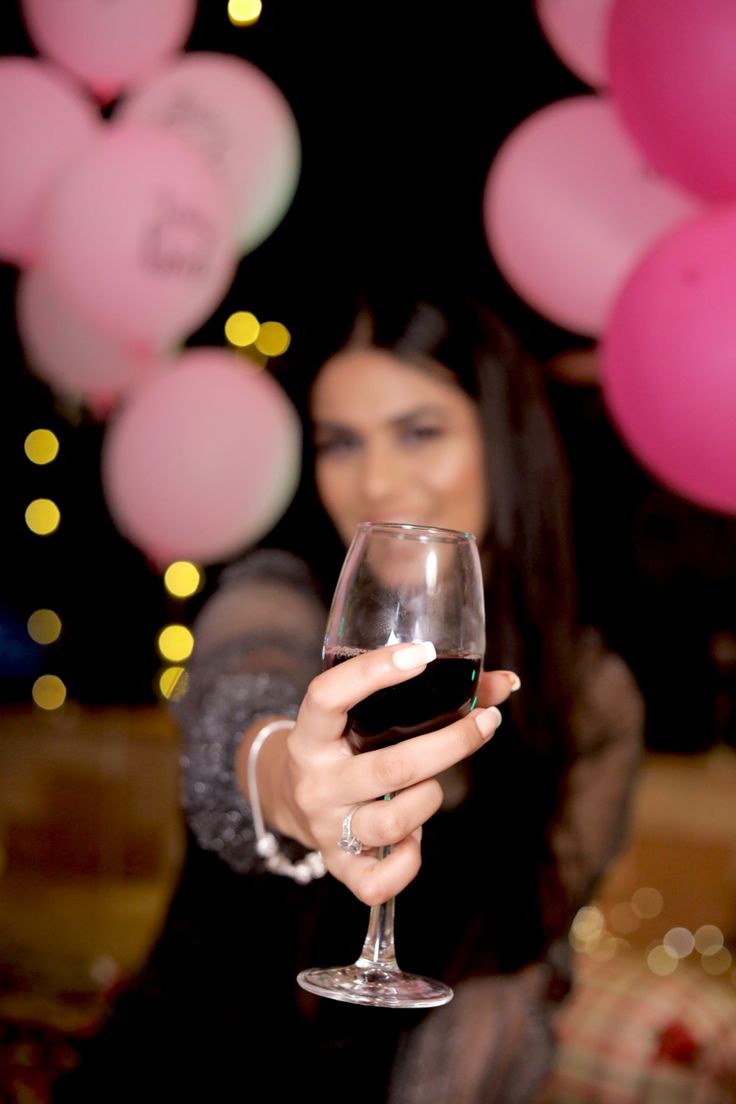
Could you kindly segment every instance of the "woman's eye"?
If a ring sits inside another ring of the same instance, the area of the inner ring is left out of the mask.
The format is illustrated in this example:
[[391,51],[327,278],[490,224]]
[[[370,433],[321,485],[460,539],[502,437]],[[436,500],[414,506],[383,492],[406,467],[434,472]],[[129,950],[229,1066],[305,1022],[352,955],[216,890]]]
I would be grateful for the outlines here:
[[357,443],[356,439],[348,435],[341,435],[322,439],[318,439],[314,441],[314,452],[318,456],[336,455],[347,452],[357,447]]
[[436,425],[420,425],[407,427],[402,434],[403,439],[408,443],[420,443],[432,440],[442,436],[443,431],[441,427]]

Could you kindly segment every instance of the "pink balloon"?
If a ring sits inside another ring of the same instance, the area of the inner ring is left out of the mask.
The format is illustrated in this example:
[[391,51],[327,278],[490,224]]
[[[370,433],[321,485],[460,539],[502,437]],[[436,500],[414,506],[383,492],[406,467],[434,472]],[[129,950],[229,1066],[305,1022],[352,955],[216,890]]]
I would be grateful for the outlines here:
[[79,316],[115,339],[149,348],[180,341],[202,324],[221,300],[233,278],[237,260],[231,236],[229,207],[217,178],[198,152],[174,135],[150,127],[113,125],[66,175],[50,199],[46,213],[43,264],[51,283]]
[[644,257],[624,286],[617,301],[603,345],[601,366],[603,393],[614,422],[635,456],[662,482],[681,495],[707,508],[728,513],[736,511],[736,312],[733,307],[736,284],[736,205],[713,209],[671,232]]
[[613,0],[536,0],[536,15],[547,39],[564,64],[580,78],[595,88],[605,87],[608,82],[606,47],[608,24]]
[[655,168],[708,201],[736,198],[736,147],[733,106],[736,101],[736,3],[732,0],[616,0],[613,6],[608,39],[611,90],[616,107],[629,130]]
[[104,0],[22,0],[21,7],[29,35],[40,52],[64,66],[87,85],[103,104],[108,102],[132,81],[138,79],[151,67],[184,45],[192,28],[196,11],[196,0]]
[[232,202],[234,235],[242,252],[250,251],[272,232],[292,202],[299,178],[301,150],[298,129],[292,110],[277,86],[257,67],[235,56],[204,52],[183,54],[123,98],[115,114],[122,121],[150,123],[163,127],[192,142],[208,159],[222,181]]
[[122,534],[160,566],[179,558],[205,563],[224,561],[258,539],[276,522],[293,495],[298,477],[301,436],[296,412],[280,386],[265,372],[249,370],[238,355],[222,349],[203,348],[185,351],[176,364],[145,379],[107,425],[102,458],[103,489],[112,517]]
[[484,222],[488,244],[501,272],[518,294],[543,315],[574,332],[594,336],[604,329],[613,298],[636,261],[658,236],[693,214],[699,206],[693,197],[651,172],[604,97],[582,96],[559,101],[541,109],[518,126],[505,141],[491,165],[484,193]]
[[108,413],[128,387],[156,363],[152,358],[136,355],[95,330],[70,312],[41,270],[30,270],[21,273],[17,283],[16,300],[16,317],[19,336],[31,370],[61,396],[72,401],[87,404],[98,414]]
[[0,260],[19,265],[31,264],[37,256],[39,212],[46,197],[63,171],[93,140],[102,126],[102,120],[93,103],[85,98],[65,74],[41,59],[11,57],[0,60]]

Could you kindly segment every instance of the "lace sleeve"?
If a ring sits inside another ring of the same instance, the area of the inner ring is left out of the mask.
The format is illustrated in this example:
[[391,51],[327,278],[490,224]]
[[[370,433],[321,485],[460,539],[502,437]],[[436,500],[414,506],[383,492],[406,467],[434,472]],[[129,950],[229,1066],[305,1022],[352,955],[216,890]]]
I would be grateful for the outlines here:
[[181,779],[183,808],[190,827],[203,848],[217,852],[233,869],[244,874],[256,866],[252,817],[236,778],[235,757],[242,735],[253,722],[272,713],[295,717],[309,680],[321,669],[320,654],[326,611],[316,597],[305,568],[297,559],[279,551],[260,551],[224,573],[220,587],[203,608],[194,625],[195,649],[189,665],[187,692],[171,706],[182,736]]
[[572,717],[576,753],[567,774],[560,813],[551,831],[550,843],[557,869],[557,879],[565,901],[563,922],[568,923],[578,908],[589,900],[608,865],[626,842],[632,798],[643,749],[644,706],[641,694],[631,672],[621,658],[604,650],[597,639],[591,636],[581,666],[581,693]]

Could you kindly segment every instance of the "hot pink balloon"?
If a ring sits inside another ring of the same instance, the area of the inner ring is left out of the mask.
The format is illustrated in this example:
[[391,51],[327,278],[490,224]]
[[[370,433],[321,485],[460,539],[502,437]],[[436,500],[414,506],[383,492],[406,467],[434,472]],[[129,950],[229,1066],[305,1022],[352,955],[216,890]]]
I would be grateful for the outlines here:
[[79,316],[114,339],[148,348],[171,344],[185,338],[208,318],[233,280],[237,259],[231,235],[229,206],[217,179],[200,154],[177,136],[148,127],[114,124],[65,176],[50,199],[46,212],[43,261],[46,273],[59,294]]
[[19,265],[32,264],[38,253],[38,227],[40,210],[48,194],[65,168],[92,142],[102,126],[102,120],[96,108],[63,73],[51,64],[40,59],[9,57],[0,60],[0,260]]
[[731,0],[614,0],[608,36],[610,83],[615,105],[631,133],[655,168],[701,197],[711,200],[736,199],[736,129],[734,125],[734,104],[736,100],[736,4]]
[[613,0],[536,0],[537,17],[546,37],[557,54],[566,66],[584,81],[596,88],[606,87],[608,80],[606,48],[608,24]]
[[103,485],[108,506],[118,529],[159,566],[180,558],[206,563],[224,561],[261,537],[278,519],[293,495],[298,477],[301,436],[296,412],[280,386],[267,373],[249,370],[238,355],[222,349],[186,350],[176,364],[145,379],[108,424],[102,458]]
[[613,420],[634,454],[662,482],[681,495],[706,508],[728,513],[736,512],[736,312],[733,305],[736,282],[736,205],[714,209],[672,231],[643,258],[624,286],[617,301],[603,345],[601,365],[603,392]]
[[604,329],[613,298],[634,264],[657,237],[690,216],[700,207],[696,200],[675,185],[653,173],[606,100],[597,96],[580,96],[553,103],[528,118],[508,136],[491,165],[484,194],[484,221],[488,244],[501,272],[518,294],[543,315],[574,332],[596,337]]
[[282,219],[293,198],[299,178],[301,149],[297,125],[291,109],[280,90],[260,69],[238,57],[194,51],[177,58],[127,95],[116,110],[116,117],[124,121],[150,123],[168,129],[194,144],[209,160],[225,186],[232,205],[234,232],[241,252],[249,251],[265,239]]
[[108,412],[129,386],[156,363],[153,359],[134,354],[76,317],[59,297],[41,269],[21,272],[17,283],[16,302],[16,316],[19,335],[30,369],[60,395],[75,402],[85,403],[98,413]]
[[183,47],[191,31],[196,11],[196,0],[105,0],[22,0],[21,7],[29,35],[40,52],[64,66],[90,88],[102,103],[108,102],[132,81],[137,80],[162,59]]

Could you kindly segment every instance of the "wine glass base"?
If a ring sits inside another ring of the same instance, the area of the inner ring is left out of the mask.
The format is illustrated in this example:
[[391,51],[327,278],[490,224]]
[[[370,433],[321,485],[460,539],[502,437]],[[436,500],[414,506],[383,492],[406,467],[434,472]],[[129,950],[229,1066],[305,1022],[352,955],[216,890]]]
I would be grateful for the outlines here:
[[302,971],[297,978],[299,985],[306,990],[320,996],[346,1002],[378,1007],[409,1008],[422,1008],[438,1006],[448,1003],[453,997],[453,990],[443,982],[398,970],[390,970],[373,965],[369,967],[353,964],[348,966],[328,968],[312,968]]

